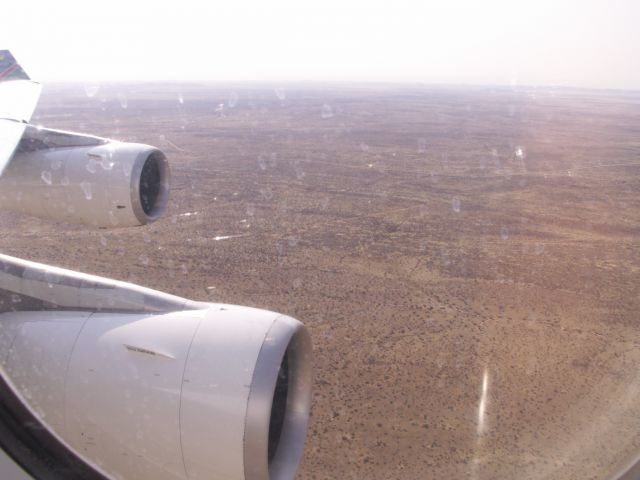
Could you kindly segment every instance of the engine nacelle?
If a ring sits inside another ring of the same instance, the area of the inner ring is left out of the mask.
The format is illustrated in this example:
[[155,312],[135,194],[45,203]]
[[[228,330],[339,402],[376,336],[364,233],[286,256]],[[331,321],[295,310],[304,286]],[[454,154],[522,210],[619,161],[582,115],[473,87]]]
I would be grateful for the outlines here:
[[[169,166],[164,154],[154,147],[141,144],[109,141],[99,138],[46,130],[50,137],[57,136],[55,145],[34,141],[35,133],[24,139],[0,179],[0,208],[29,214],[43,218],[68,221],[106,228],[142,225],[158,219],[164,211],[168,202],[170,178]],[[76,145],[84,143],[76,139],[89,139],[89,145]],[[75,139],[65,144],[59,139]],[[32,126],[29,132],[36,131]]]
[[30,407],[82,456],[114,478],[193,479],[292,479],[302,452],[310,406],[311,350],[310,339],[303,325],[294,319],[271,312],[243,307],[210,304],[207,308],[161,314],[52,311],[26,312],[7,312],[0,315],[0,364]]

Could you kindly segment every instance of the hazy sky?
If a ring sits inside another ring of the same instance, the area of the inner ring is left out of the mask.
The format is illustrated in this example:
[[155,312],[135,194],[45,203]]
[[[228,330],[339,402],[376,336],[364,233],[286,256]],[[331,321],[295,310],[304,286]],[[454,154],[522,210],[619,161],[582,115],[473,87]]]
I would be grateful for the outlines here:
[[275,81],[308,80],[404,81],[434,83],[557,85],[640,89],[640,0],[539,0],[528,2],[500,0],[453,0],[434,2],[400,0],[370,1],[325,0],[307,3],[303,0],[161,1],[112,0],[99,2],[60,0],[39,3],[11,0],[3,4],[0,17],[0,48],[10,48],[32,77],[41,80],[111,81],[116,80],[263,80]]

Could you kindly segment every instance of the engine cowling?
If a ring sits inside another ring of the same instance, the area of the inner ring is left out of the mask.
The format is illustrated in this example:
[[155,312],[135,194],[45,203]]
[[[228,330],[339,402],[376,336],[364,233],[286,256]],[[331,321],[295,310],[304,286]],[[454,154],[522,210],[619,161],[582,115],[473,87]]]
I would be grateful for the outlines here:
[[114,478],[195,479],[293,479],[302,452],[310,406],[311,346],[306,328],[294,319],[268,311],[236,306],[210,304],[205,308],[160,314],[51,311],[28,312],[23,311],[0,313],[0,359],[7,376],[32,409],[79,454]]
[[167,207],[170,187],[170,171],[165,155],[155,147],[143,144],[109,141],[96,145],[82,146],[57,146],[53,148],[19,148],[0,179],[0,208],[29,214],[43,218],[73,222],[107,228],[142,225],[158,219]]

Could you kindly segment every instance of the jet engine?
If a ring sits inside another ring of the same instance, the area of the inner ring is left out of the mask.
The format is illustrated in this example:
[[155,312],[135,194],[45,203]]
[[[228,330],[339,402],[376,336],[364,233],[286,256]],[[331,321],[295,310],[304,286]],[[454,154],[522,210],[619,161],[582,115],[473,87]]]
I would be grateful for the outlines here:
[[194,479],[293,479],[302,453],[310,407],[311,361],[311,341],[305,327],[293,318],[264,310],[220,304],[193,302],[137,286],[54,268],[0,255],[0,368],[37,417],[89,463],[113,478]]
[[43,218],[80,223],[98,227],[118,227],[142,225],[158,219],[164,211],[168,202],[170,183],[169,166],[164,154],[157,148],[142,144],[117,142],[97,137],[28,126],[15,154],[0,179],[0,208],[29,214]]

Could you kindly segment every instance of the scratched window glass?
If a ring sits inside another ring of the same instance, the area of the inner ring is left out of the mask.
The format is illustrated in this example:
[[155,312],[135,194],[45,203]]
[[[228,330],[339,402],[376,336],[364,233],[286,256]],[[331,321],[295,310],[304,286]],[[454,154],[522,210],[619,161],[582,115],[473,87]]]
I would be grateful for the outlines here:
[[[640,473],[640,323],[640,81],[638,5],[630,1],[512,4],[497,0],[429,6],[409,1],[348,5],[335,1],[303,6],[289,0],[267,4],[248,0],[219,6],[173,4],[169,9],[116,2],[100,17],[69,2],[29,10],[12,4],[0,59],[0,369],[6,401],[0,407],[0,446],[23,469],[56,446],[102,479],[218,479],[633,478]],[[21,444],[20,435],[2,437],[9,416],[29,426],[41,443]]]

